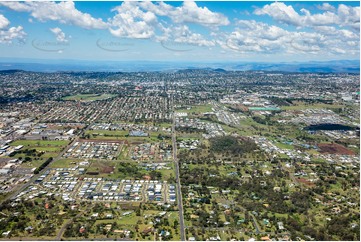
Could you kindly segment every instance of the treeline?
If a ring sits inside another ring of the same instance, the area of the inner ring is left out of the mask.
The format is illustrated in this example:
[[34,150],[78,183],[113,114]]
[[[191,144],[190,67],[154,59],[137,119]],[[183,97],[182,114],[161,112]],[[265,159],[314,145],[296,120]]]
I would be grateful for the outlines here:
[[259,116],[253,116],[252,119],[256,122],[260,124],[267,125],[272,125],[276,124],[276,122],[270,119],[270,116],[266,116],[263,118]]
[[190,127],[176,127],[176,131],[180,132],[191,133],[205,132],[205,130],[203,129],[201,130],[196,128]]
[[43,163],[35,170],[34,169],[34,174],[37,174],[42,170],[53,161],[53,158],[51,157],[49,158]]
[[218,153],[224,153],[239,154],[251,152],[257,149],[257,146],[253,140],[244,138],[245,139],[238,139],[232,136],[223,136],[221,137],[215,137],[210,139],[211,144],[210,149],[212,151]]
[[24,150],[20,150],[12,152],[9,156],[12,157],[16,155],[17,154],[25,154],[27,156],[31,156],[35,157],[35,156],[39,157],[44,153],[42,152],[37,152],[36,149],[26,149]]
[[130,163],[120,163],[118,169],[119,172],[123,174],[127,174],[129,176],[136,178],[141,178],[143,175],[140,171],[137,165]]
[[300,98],[284,98],[272,97],[268,99],[279,106],[289,106],[294,104],[292,103],[296,101],[301,102],[303,102],[311,104],[317,103],[332,104],[333,104],[333,100],[322,99],[318,99]]

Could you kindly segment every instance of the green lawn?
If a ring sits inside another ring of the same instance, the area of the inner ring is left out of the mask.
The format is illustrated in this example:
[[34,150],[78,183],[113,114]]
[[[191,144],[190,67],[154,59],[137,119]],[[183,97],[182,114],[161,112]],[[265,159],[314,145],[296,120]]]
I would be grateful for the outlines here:
[[112,137],[121,137],[123,138],[130,133],[127,131],[123,131],[119,130],[114,131],[110,130],[88,130],[84,133],[87,135],[87,134],[91,135],[91,138],[103,139],[108,139]]
[[157,123],[159,124],[155,124],[158,126],[168,128],[172,127],[172,124],[170,123]]
[[294,146],[292,145],[287,144],[279,142],[275,142],[275,144],[278,148],[285,149],[289,149],[293,150],[294,148]]
[[199,114],[208,112],[212,112],[212,105],[208,104],[204,105],[199,105],[193,106],[189,109],[179,109],[175,110],[176,112],[185,113],[195,113]]
[[75,166],[74,161],[77,165],[77,163],[83,160],[71,159],[60,159],[56,161],[52,163],[51,163],[50,167],[53,168],[66,168],[73,167]]
[[[64,147],[69,144],[70,141],[54,141],[34,140],[18,140],[11,143],[11,146],[14,146],[23,145],[24,147],[20,152],[26,149],[31,150],[35,149],[37,151],[34,156],[28,156],[33,160],[30,162],[26,162],[21,164],[21,167],[26,168],[36,168],[40,166],[45,160],[51,157],[53,158],[57,157]],[[14,158],[18,158],[20,157],[25,158],[27,154],[23,153],[18,153],[14,155]],[[39,153],[41,152],[45,152],[43,154]]]
[[142,217],[138,216],[133,212],[133,213],[127,216],[122,216],[122,218],[117,219],[117,223],[123,225],[136,225],[138,220],[142,220]]
[[57,140],[52,141],[40,140],[19,140],[12,142],[11,145],[12,146],[24,145],[24,147],[29,146],[40,146],[44,147],[49,146],[65,146],[69,144],[69,141]]
[[169,170],[164,169],[160,170],[156,170],[159,171],[162,175],[162,180],[168,180],[171,176],[175,177],[174,166],[175,165],[171,164],[171,169]]
[[177,137],[176,135],[177,140],[184,140],[195,139],[199,139],[201,138],[201,134],[199,133],[189,133],[181,132],[177,132]]
[[284,110],[295,110],[312,109],[331,109],[340,108],[344,107],[344,105],[328,104],[319,103],[317,104],[304,104],[288,106],[281,106],[281,109]]

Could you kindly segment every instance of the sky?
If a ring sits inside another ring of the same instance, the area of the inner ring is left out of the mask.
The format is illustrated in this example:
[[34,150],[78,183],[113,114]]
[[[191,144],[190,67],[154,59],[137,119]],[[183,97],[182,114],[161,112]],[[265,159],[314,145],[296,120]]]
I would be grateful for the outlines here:
[[206,2],[185,1],[181,2],[115,2],[77,2],[68,1],[62,2],[18,2],[0,1],[0,58],[22,58],[47,60],[64,59],[98,61],[110,60],[115,61],[196,61],[203,62],[226,61],[276,62],[344,60],[360,59],[360,3],[356,1],[341,2],[331,1],[270,2],[262,1],[222,2],[218,1]]

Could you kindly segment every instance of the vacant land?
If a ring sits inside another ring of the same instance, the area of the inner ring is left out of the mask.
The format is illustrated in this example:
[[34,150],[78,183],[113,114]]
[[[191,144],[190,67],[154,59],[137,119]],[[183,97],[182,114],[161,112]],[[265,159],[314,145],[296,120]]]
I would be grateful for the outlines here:
[[323,153],[335,154],[348,155],[354,155],[356,154],[352,151],[341,145],[337,144],[319,144],[318,147],[320,148],[320,152]]
[[69,142],[70,141],[57,140],[53,141],[39,140],[18,140],[11,143],[11,146],[15,146],[22,145],[26,148],[27,146],[38,147],[57,147],[66,146]]
[[194,114],[200,114],[208,112],[212,112],[212,105],[208,104],[206,105],[196,105],[191,107],[185,108],[180,109],[176,110],[176,112]]
[[23,164],[22,162],[21,167],[26,168],[36,168],[40,166],[45,160],[51,157],[55,157],[68,145],[70,141],[63,141],[55,140],[57,141],[34,140],[18,140],[10,144],[12,146],[16,146],[21,145],[25,146],[20,150],[15,152],[12,157],[16,158],[23,159]]

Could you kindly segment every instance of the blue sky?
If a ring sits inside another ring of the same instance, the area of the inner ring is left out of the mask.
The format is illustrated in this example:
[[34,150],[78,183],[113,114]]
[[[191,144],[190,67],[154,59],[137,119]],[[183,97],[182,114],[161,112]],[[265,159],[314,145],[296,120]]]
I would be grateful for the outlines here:
[[359,2],[305,2],[220,2],[214,1],[208,2],[78,2],[0,2],[0,58],[65,59],[90,60],[94,61],[109,60],[186,61],[237,61],[280,62],[320,60],[359,59],[360,33],[360,9]]

